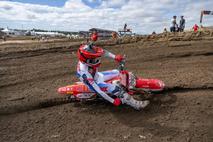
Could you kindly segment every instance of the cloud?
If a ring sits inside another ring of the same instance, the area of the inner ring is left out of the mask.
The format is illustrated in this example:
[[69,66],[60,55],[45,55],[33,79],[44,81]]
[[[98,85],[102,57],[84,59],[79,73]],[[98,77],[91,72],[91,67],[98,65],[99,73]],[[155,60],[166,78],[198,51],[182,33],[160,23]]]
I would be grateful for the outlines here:
[[[193,24],[199,22],[200,12],[202,9],[210,10],[213,4],[212,0],[199,1],[189,0],[182,1],[174,0],[87,0],[90,3],[96,3],[100,4],[92,8],[91,5],[87,5],[85,2],[86,0],[67,0],[63,7],[54,7],[45,5],[22,3],[18,2],[4,1],[0,1],[0,27],[9,25],[15,28],[23,24],[25,27],[30,28],[38,27],[43,29],[56,30],[65,30],[72,31],[87,30],[93,27],[103,28],[117,30],[123,27],[124,23],[127,23],[130,28],[135,32],[140,33],[150,33],[154,31],[158,32],[162,32],[164,27],[169,28],[170,20],[173,15],[178,15],[176,16],[184,15],[187,21],[186,26],[187,28],[191,28]],[[213,25],[213,16],[205,16],[204,22],[207,22],[203,25]]]
[[104,8],[119,8],[125,5],[128,1],[129,0],[103,0],[101,6],[99,7]]
[[7,4],[2,4],[4,5],[0,5],[1,8],[5,10],[11,10],[13,8],[11,6]]
[[69,0],[65,2],[64,8],[72,10],[82,11],[83,10],[90,10],[90,7],[86,5],[80,0]]

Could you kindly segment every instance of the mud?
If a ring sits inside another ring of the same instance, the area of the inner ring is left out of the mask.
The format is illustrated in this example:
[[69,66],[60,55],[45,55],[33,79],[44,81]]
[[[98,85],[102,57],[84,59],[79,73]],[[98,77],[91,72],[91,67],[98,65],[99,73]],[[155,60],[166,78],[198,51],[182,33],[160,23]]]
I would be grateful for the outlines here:
[[[167,87],[164,92],[155,96],[152,101],[149,107],[141,111],[136,111],[126,106],[115,107],[108,103],[99,100],[85,103],[74,102],[66,100],[56,92],[57,88],[77,81],[75,74],[77,59],[75,52],[80,43],[72,43],[68,42],[60,43],[44,43],[30,47],[28,45],[1,45],[0,50],[0,134],[0,142],[30,141],[34,142],[43,141],[87,141],[91,142],[102,141],[141,141],[148,142],[161,141],[165,142],[169,141],[178,142],[213,142],[213,40],[204,40],[202,36],[197,40],[161,40],[152,37],[151,39],[137,39],[130,43],[116,41],[112,45],[110,42],[100,43],[106,49],[114,53],[126,54],[127,58],[127,69],[144,78],[158,78],[164,81]],[[117,66],[113,61],[103,60],[101,70],[113,69]],[[55,98],[58,102],[51,103]]]

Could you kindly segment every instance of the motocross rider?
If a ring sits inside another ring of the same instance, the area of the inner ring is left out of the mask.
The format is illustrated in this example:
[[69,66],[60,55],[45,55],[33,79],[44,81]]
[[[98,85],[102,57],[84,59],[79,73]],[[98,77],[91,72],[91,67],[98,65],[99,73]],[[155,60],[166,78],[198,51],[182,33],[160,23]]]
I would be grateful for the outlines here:
[[[79,61],[77,67],[77,75],[82,82],[92,91],[106,100],[110,102],[116,106],[119,106],[122,102],[122,104],[126,104],[136,109],[137,110],[139,110],[145,107],[149,104],[149,101],[138,101],[136,100],[130,95],[124,91],[119,86],[109,83],[104,82],[108,79],[115,77],[120,74],[118,70],[114,70],[102,72],[98,72],[98,68],[101,64],[100,59],[103,56],[113,59],[118,62],[120,62],[125,58],[121,55],[115,55],[106,50],[103,49],[92,44],[98,39],[98,35],[96,31],[91,35],[91,41],[86,45],[82,45],[78,50],[78,57]],[[108,95],[109,94],[113,95],[116,97],[115,99]]]

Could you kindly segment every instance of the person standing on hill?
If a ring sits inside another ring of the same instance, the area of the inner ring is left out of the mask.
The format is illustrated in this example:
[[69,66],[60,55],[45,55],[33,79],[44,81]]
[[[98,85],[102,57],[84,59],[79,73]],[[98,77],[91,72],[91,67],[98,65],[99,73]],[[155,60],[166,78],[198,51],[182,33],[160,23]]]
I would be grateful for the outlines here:
[[127,24],[125,23],[124,27],[124,31],[127,31]]
[[193,27],[193,31],[196,32],[198,31],[199,27],[196,23]]
[[175,32],[176,30],[176,24],[177,26],[176,20],[176,16],[173,16],[172,20],[171,18],[171,23],[170,30],[171,32]]
[[184,16],[181,16],[180,22],[179,25],[179,31],[182,32],[184,31],[185,25],[185,21]]

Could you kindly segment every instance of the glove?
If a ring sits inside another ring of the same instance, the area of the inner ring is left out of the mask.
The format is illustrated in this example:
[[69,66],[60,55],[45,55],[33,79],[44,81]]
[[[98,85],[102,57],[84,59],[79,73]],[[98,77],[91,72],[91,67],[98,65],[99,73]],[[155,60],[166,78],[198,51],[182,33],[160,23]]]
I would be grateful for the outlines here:
[[119,106],[121,104],[121,100],[118,98],[114,99],[113,105],[114,104],[115,106]]
[[117,62],[120,62],[125,58],[121,55],[117,55],[116,54],[115,59]]

